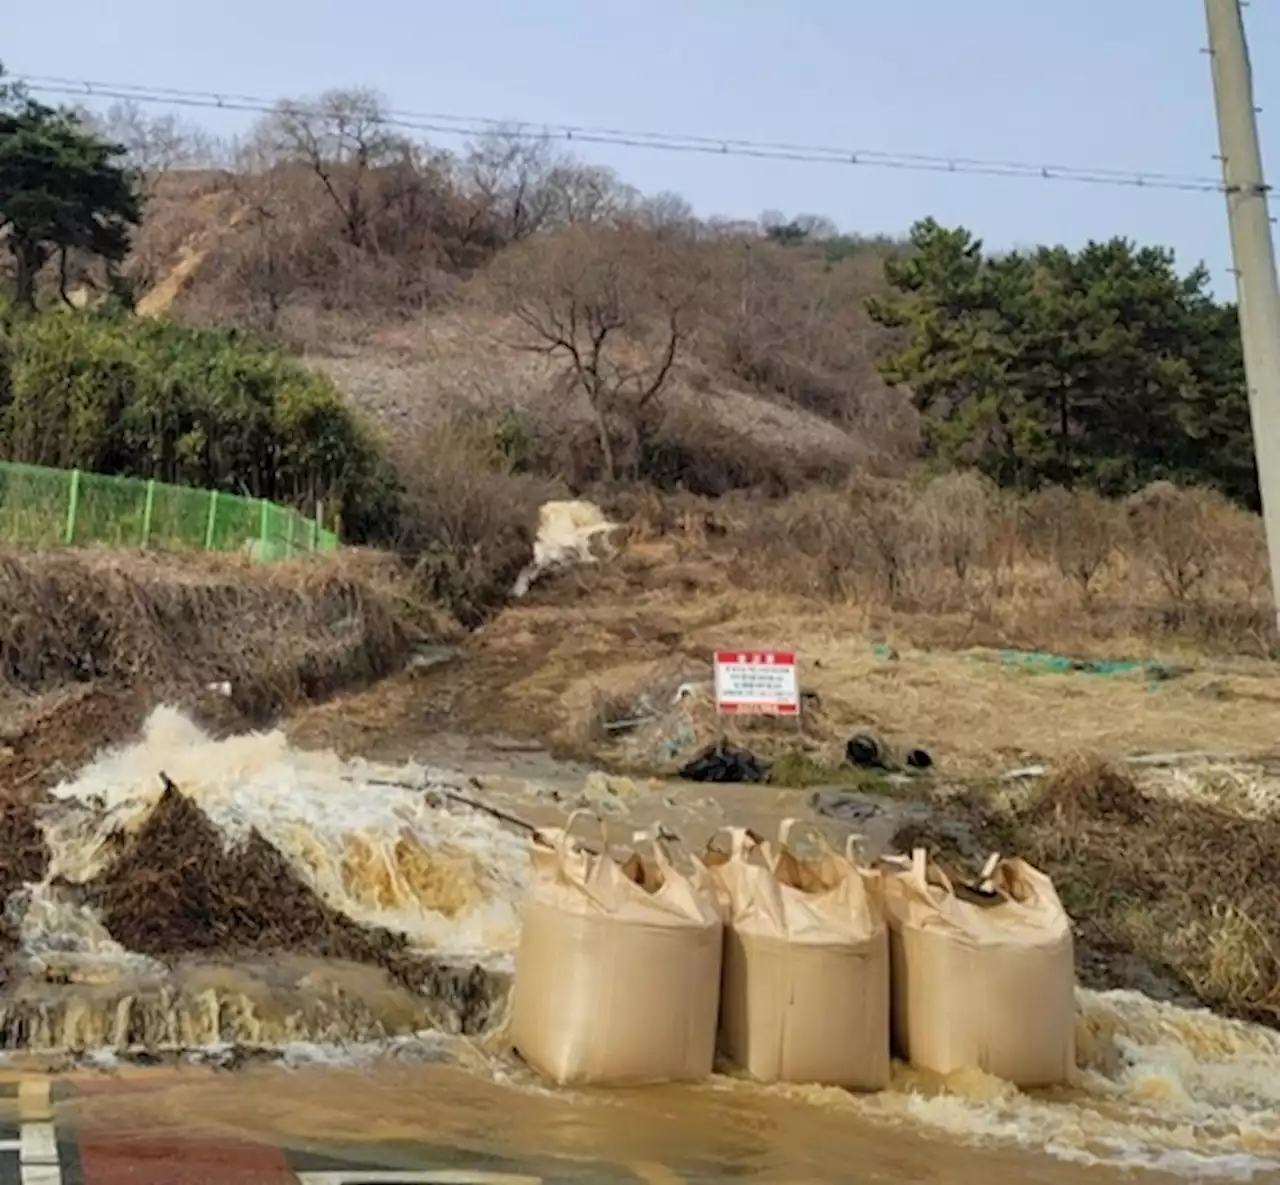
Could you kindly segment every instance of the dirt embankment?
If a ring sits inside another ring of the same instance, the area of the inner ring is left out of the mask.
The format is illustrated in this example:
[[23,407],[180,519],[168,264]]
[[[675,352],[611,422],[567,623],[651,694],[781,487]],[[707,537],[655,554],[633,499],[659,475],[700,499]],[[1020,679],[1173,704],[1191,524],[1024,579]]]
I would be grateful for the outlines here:
[[81,551],[0,554],[0,615],[7,624],[0,641],[0,777],[9,797],[28,794],[75,771],[104,746],[130,739],[151,707],[164,699],[196,708],[204,718],[227,729],[263,724],[291,706],[381,678],[403,667],[419,626],[397,584],[398,570],[393,561],[356,552],[287,564],[261,565],[234,557],[151,555]]

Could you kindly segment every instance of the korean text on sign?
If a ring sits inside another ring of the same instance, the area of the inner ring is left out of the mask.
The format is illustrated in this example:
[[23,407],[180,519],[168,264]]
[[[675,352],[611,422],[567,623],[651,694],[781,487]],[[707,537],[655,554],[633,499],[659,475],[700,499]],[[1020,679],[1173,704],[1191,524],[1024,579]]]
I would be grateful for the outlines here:
[[760,650],[722,650],[715,653],[715,688],[718,711],[727,714],[744,714],[748,713],[796,716],[801,711],[795,652]]

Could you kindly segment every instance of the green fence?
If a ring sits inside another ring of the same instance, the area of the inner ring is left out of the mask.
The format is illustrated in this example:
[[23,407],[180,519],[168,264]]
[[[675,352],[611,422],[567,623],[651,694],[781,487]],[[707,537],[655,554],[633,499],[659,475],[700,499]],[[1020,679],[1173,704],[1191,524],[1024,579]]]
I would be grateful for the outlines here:
[[191,548],[245,553],[261,560],[278,560],[301,552],[328,551],[338,548],[337,534],[322,529],[316,521],[266,500],[134,479],[0,462],[0,543],[42,547],[95,543],[118,547]]

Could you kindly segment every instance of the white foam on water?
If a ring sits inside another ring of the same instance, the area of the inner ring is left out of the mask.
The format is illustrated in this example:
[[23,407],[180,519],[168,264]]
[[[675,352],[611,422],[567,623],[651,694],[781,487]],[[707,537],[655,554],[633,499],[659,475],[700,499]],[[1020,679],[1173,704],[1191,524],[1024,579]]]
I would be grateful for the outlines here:
[[1094,992],[1078,991],[1079,1073],[1069,1089],[1057,1092],[1027,1093],[979,1073],[956,1075],[940,1084],[940,1093],[892,1092],[856,1103],[860,1108],[886,1115],[903,1115],[925,1126],[965,1140],[988,1140],[1042,1149],[1058,1159],[1086,1166],[1111,1166],[1173,1174],[1196,1180],[1248,1181],[1280,1170],[1280,1032],[1216,1016],[1208,1011],[1179,1008],[1129,991]]
[[339,1044],[329,1044],[310,1042],[290,1042],[277,1051],[279,1064],[288,1069],[339,1069],[366,1068],[387,1061],[414,1062],[438,1062],[456,1055],[463,1039],[433,1031],[425,1031],[408,1036],[397,1037],[375,1042],[358,1042]]
[[149,957],[129,951],[111,937],[96,912],[86,905],[68,900],[60,890],[47,883],[27,885],[11,895],[5,904],[6,911],[16,930],[25,967],[29,974],[65,982],[89,983],[114,980],[124,973],[138,978],[164,975],[162,965]]
[[[345,762],[332,754],[292,749],[280,730],[213,740],[179,710],[162,707],[151,713],[139,742],[107,751],[71,779],[52,789],[55,804],[40,820],[52,856],[47,879],[85,884],[107,867],[118,848],[109,836],[137,832],[162,796],[162,771],[207,815],[231,844],[244,840],[254,829],[286,857],[294,869],[325,901],[358,922],[402,931],[419,948],[472,957],[509,958],[518,937],[518,907],[528,875],[527,841],[486,814],[463,807],[433,807],[421,788],[428,776],[423,767],[377,768],[363,762]],[[376,778],[406,785],[374,784]]]

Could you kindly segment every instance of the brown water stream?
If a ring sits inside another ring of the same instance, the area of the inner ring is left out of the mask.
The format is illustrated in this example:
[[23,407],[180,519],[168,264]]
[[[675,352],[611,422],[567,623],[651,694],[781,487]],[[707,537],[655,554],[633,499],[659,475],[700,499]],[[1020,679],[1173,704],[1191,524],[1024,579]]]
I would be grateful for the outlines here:
[[[276,1046],[294,1070],[258,1065],[230,1073],[160,1070],[126,1074],[115,1092],[66,1104],[76,1122],[189,1132],[202,1128],[283,1143],[445,1144],[515,1158],[606,1159],[651,1182],[734,1173],[764,1182],[909,1181],[933,1182],[1118,1180],[1140,1167],[1146,1179],[1280,1181],[1280,1034],[1126,993],[1078,993],[1078,1072],[1069,1090],[1032,1095],[976,1072],[936,1081],[900,1068],[889,1091],[859,1098],[837,1090],[761,1087],[722,1075],[700,1086],[618,1091],[551,1091],[533,1080],[508,1053],[501,1024],[480,1039],[412,1035],[425,1026],[413,999],[370,971],[279,959],[256,967],[156,969],[115,945],[89,911],[69,906],[48,887],[28,895],[22,920],[24,955],[34,981],[9,1006],[27,1008],[32,1045],[86,1050],[130,1040],[185,1047],[240,1041]],[[327,900],[356,920],[402,929],[421,949],[482,961],[497,980],[508,973],[527,867],[525,840],[487,816],[432,806],[420,789],[382,785],[386,772],[348,766],[329,755],[293,752],[279,734],[213,743],[173,714],[156,719],[142,745],[105,759],[60,793],[65,809],[46,823],[56,872],[71,881],[89,879],[109,857],[108,834],[137,828],[158,797],[156,771],[163,768],[231,838],[253,827]],[[611,793],[620,826],[629,829],[675,813],[696,843],[727,821],[765,827],[802,806],[803,795],[757,788],[710,793],[694,787],[673,805],[668,791],[621,786]],[[519,758],[509,758],[510,786],[489,785],[483,792],[536,818],[560,816],[582,786],[580,774],[551,777],[539,788],[519,790]],[[61,975],[60,988],[39,989],[41,974]]]
[[[966,1101],[919,1103],[897,1092],[874,1100],[854,1100],[837,1092],[766,1090],[721,1078],[703,1086],[607,1092],[549,1091],[509,1071],[495,1076],[477,1066],[385,1065],[366,1071],[252,1069],[230,1074],[154,1071],[126,1078],[120,1091],[67,1104],[65,1116],[81,1128],[129,1128],[187,1137],[206,1134],[339,1152],[351,1158],[379,1161],[389,1149],[410,1145],[481,1152],[532,1167],[548,1162],[602,1162],[602,1179],[634,1177],[653,1182],[739,1178],[759,1182],[934,1182],[958,1185],[986,1185],[991,1180],[1064,1185],[1068,1182],[1134,1180],[1123,1168],[1090,1163],[1089,1142],[1109,1139],[1107,1122],[1064,1103],[1009,1104],[1001,1123],[1030,1142],[1025,1147],[989,1134],[1000,1106],[993,1100],[966,1113]],[[1165,1153],[1166,1170],[1141,1173],[1143,1181],[1249,1178],[1246,1159],[1201,1161],[1188,1151]],[[942,1129],[921,1121],[920,1109],[955,1112]],[[1075,1120],[1043,1127],[1044,1113],[1056,1106]],[[1254,1181],[1280,1180],[1280,1174],[1261,1170]],[[1059,1144],[1052,1153],[1033,1146],[1048,1139]],[[1112,1135],[1129,1125],[1117,1119]]]

